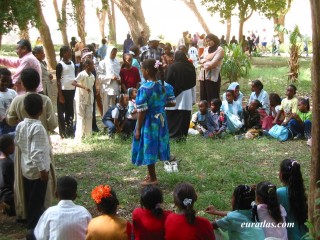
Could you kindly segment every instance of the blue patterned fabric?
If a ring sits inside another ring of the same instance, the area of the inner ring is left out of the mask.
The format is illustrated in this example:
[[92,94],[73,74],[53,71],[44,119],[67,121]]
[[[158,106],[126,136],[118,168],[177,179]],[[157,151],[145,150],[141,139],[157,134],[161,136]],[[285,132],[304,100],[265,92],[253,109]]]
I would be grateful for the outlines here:
[[158,159],[163,160],[167,160],[170,158],[169,135],[167,122],[167,118],[165,112],[165,105],[170,102],[175,102],[173,88],[170,84],[165,84],[165,92],[163,89],[161,82],[154,82],[146,81],[139,89],[136,98],[137,111],[139,112],[146,111],[145,117],[141,129],[140,139],[136,140],[133,136],[132,153],[132,163],[139,166],[142,165],[150,165],[155,163]]

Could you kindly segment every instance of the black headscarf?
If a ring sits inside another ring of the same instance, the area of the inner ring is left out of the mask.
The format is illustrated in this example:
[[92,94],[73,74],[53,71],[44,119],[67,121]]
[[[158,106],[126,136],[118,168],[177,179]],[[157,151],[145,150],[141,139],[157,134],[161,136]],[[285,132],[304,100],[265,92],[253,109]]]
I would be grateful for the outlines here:
[[220,41],[218,37],[216,35],[209,33],[206,37],[206,39],[210,39],[211,40],[215,43],[214,46],[210,47],[209,46],[208,53],[212,53],[215,52],[220,45]]
[[166,80],[165,81],[173,86],[175,96],[177,96],[183,91],[190,89],[196,85],[196,72],[194,67],[193,64],[188,61],[186,54],[182,51],[177,51],[175,54],[175,62],[169,66],[166,76]]

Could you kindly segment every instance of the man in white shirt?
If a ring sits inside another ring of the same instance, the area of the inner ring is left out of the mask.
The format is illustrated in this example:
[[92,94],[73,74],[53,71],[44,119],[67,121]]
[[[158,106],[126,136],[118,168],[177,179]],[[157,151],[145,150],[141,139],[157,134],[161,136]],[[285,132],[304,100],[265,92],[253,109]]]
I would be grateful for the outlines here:
[[73,201],[76,197],[77,187],[77,183],[75,179],[69,176],[65,176],[58,179],[57,183],[57,187],[56,196],[60,200],[57,205],[49,208],[45,211],[39,220],[34,232],[36,239],[39,240],[49,239],[52,240],[84,240],[86,237],[86,233],[88,224],[91,219],[91,215],[84,207],[74,204]]

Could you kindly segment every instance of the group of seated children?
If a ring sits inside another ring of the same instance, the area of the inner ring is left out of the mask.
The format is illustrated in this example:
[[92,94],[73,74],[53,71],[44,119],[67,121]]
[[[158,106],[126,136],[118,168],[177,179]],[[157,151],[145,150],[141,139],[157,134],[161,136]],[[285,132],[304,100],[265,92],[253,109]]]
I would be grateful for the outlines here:
[[97,208],[101,215],[91,219],[90,213],[84,208],[73,203],[76,197],[77,183],[72,177],[62,177],[58,179],[57,190],[57,196],[60,201],[57,206],[50,207],[42,215],[34,231],[36,239],[48,239],[49,236],[58,239],[80,240],[85,239],[137,239],[169,240],[216,239],[216,234],[222,234],[214,230],[220,229],[227,232],[230,239],[246,240],[251,239],[299,239],[308,232],[304,224],[307,220],[307,201],[299,162],[293,159],[286,159],[281,162],[279,177],[284,186],[279,188],[269,182],[260,182],[257,186],[239,185],[234,189],[231,204],[232,210],[227,212],[217,210],[214,206],[209,206],[204,210],[208,214],[217,215],[223,217],[212,222],[203,217],[197,216],[194,206],[199,197],[191,183],[178,183],[173,191],[173,201],[176,208],[175,212],[162,209],[163,198],[162,191],[157,186],[149,185],[142,189],[140,200],[140,206],[132,211],[132,223],[117,214],[119,201],[113,188],[107,185],[100,185],[93,189],[91,196],[95,203]]
[[[291,84],[287,87],[286,98],[282,99],[277,93],[268,94],[263,88],[263,84],[258,80],[254,80],[251,88],[252,92],[247,105],[243,107],[242,101],[243,97],[238,83],[231,83],[227,90],[223,95],[223,102],[219,99],[213,99],[210,104],[210,110],[207,101],[201,100],[198,105],[199,111],[193,114],[190,125],[189,134],[200,134],[206,137],[211,137],[215,135],[221,135],[222,132],[227,131],[233,133],[247,132],[252,134],[254,133],[261,134],[268,131],[276,124],[286,126],[292,133],[293,139],[299,139],[304,137],[311,143],[311,123],[312,115],[308,98],[301,98],[297,99],[295,96],[297,90],[295,86]],[[247,137],[253,136],[246,134]]]

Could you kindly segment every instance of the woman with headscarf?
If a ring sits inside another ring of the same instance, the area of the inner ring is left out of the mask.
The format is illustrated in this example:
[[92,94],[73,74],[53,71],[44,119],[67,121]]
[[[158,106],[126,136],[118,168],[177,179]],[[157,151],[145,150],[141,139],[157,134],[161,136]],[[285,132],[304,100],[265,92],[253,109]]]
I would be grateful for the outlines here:
[[202,55],[200,60],[201,66],[199,78],[200,82],[200,100],[206,100],[209,102],[215,98],[220,98],[220,94],[221,80],[220,71],[223,60],[224,55],[224,51],[220,44],[220,40],[216,35],[212,34],[208,34],[206,37],[207,46],[204,51],[203,55]]
[[116,58],[117,52],[117,48],[113,46],[108,46],[107,53],[105,59],[102,61],[100,61],[97,73],[101,98],[102,98],[103,108],[103,117],[109,108],[109,107],[115,105],[116,98],[120,93],[120,87],[121,79],[119,74],[120,72],[120,64]]
[[170,138],[180,139],[186,137],[188,133],[189,123],[190,123],[192,106],[196,100],[195,92],[196,78],[196,72],[193,64],[188,61],[186,54],[182,51],[176,51],[174,58],[175,59],[174,63],[169,66],[166,77],[166,82],[173,86],[176,99],[176,107],[166,108]]
[[[235,82],[233,82],[228,86],[227,90],[233,90],[234,92],[234,101],[238,102],[239,105],[242,106],[243,94],[240,90],[240,86],[239,83]],[[223,101],[226,100],[226,93],[223,94],[223,99],[222,99]]]

